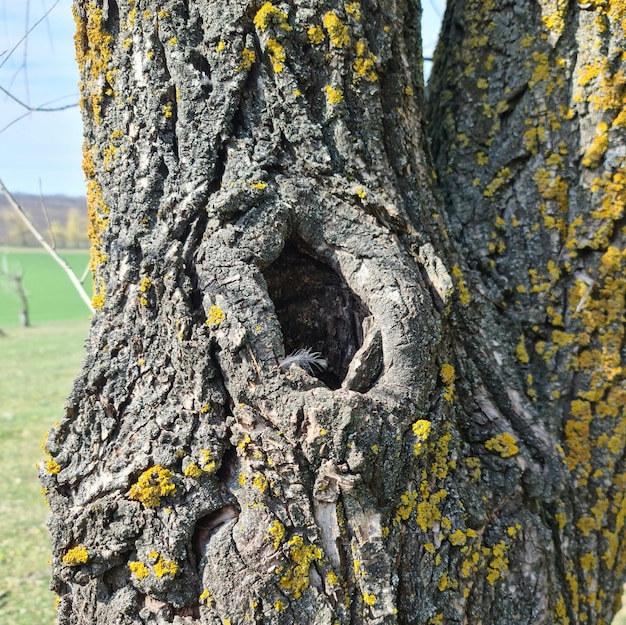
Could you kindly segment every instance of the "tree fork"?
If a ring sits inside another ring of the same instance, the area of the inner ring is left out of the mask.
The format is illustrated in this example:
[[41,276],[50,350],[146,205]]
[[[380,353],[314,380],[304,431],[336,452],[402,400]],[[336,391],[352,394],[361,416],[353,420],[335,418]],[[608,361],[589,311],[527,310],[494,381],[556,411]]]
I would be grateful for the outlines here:
[[[516,355],[518,331],[503,321],[463,259],[433,190],[434,173],[425,145],[418,3],[412,1],[271,3],[230,1],[203,3],[110,1],[75,3],[96,295],[87,359],[68,400],[65,418],[50,433],[42,476],[52,511],[53,587],[60,597],[59,623],[383,623],[504,622],[553,623],[574,595],[562,544],[572,523],[567,513],[568,478],[555,431],[526,392],[525,371]],[[329,364],[324,372],[279,365],[296,348],[319,351]]]

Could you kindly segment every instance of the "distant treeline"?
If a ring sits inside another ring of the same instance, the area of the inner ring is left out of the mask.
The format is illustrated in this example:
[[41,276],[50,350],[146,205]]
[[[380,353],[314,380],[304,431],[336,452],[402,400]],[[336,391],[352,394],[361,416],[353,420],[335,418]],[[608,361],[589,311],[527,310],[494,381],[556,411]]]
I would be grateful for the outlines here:
[[[90,243],[87,234],[87,217],[86,200],[82,197],[52,196],[42,197],[31,195],[19,194],[14,197],[28,214],[38,229],[49,242],[59,248],[88,248]],[[39,245],[19,217],[7,202],[5,197],[0,195],[0,245],[19,246],[34,246]]]

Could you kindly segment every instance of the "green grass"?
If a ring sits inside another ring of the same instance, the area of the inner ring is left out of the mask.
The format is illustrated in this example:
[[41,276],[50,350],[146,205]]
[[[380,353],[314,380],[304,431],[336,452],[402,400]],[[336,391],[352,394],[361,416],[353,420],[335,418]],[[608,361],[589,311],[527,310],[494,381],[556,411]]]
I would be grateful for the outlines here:
[[41,446],[45,432],[62,416],[64,400],[79,369],[83,354],[83,345],[88,329],[88,321],[51,323],[30,328],[5,328],[6,336],[0,338],[0,459],[3,471],[0,505],[0,622],[15,625],[52,625],[55,620],[54,597],[48,589],[50,543],[45,522],[48,510],[41,494],[35,463],[43,458]]
[[[10,274],[23,272],[23,282],[26,290],[30,312],[30,320],[33,325],[60,320],[87,320],[89,311],[62,268],[41,248],[0,248],[0,273],[3,273],[5,261]],[[12,281],[0,274],[0,328],[20,325],[20,301]],[[69,250],[59,252],[80,278],[89,260],[89,252],[85,250]],[[89,276],[85,285],[90,295],[91,280]]]

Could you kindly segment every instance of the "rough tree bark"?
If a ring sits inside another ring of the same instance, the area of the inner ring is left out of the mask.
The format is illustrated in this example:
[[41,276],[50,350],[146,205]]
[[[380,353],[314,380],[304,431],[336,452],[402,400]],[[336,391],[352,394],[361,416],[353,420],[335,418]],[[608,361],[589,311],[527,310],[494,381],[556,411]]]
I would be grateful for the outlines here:
[[[624,432],[622,216],[623,206],[623,11],[621,3],[451,1],[427,107],[423,98],[418,3],[414,0],[251,2],[240,0],[110,0],[76,3],[77,47],[81,71],[96,307],[84,366],[68,401],[65,417],[49,436],[42,476],[52,510],[53,588],[60,595],[59,624],[218,623],[564,623],[604,623],[611,618],[624,569]],[[302,348],[318,350],[328,362],[327,370],[280,364],[286,353]],[[424,108],[429,108],[438,184],[427,146]]]

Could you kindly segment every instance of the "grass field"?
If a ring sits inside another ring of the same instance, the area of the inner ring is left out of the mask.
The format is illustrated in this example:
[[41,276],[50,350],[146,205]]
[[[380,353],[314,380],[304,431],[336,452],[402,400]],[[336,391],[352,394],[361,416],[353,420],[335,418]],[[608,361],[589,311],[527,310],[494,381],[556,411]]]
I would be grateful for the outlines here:
[[[42,248],[0,248],[0,274],[6,262],[10,273],[23,272],[23,280],[27,295],[30,312],[30,320],[33,325],[50,321],[63,320],[88,320],[89,311],[62,269]],[[12,281],[0,275],[0,329],[19,324],[20,301]],[[69,250],[60,253],[80,278],[89,260],[89,253],[85,250]],[[91,287],[90,276],[85,286],[90,294]]]
[[41,494],[35,464],[44,455],[40,447],[45,432],[62,416],[64,400],[79,369],[83,354],[83,345],[88,329],[88,322],[65,321],[40,324],[31,328],[5,328],[6,336],[0,338],[0,460],[3,470],[0,503],[0,623],[15,625],[50,625],[55,622],[54,597],[47,589],[49,582],[49,540],[45,522],[48,511]]

